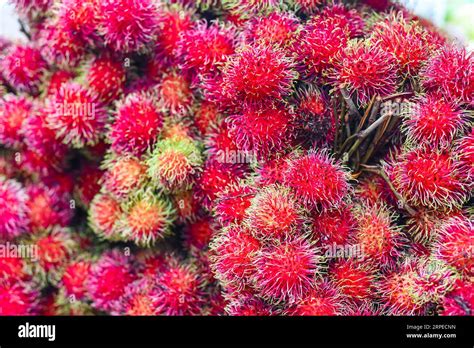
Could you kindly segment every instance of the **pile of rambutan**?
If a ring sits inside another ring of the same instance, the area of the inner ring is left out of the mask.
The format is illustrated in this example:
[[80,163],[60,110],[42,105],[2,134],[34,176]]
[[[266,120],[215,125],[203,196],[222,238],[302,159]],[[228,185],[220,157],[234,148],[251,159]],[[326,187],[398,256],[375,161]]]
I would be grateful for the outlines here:
[[474,54],[399,4],[388,1],[296,0],[55,0],[9,0],[16,5],[25,41],[0,40],[0,315],[299,315],[474,315],[474,249],[473,186],[474,178]]

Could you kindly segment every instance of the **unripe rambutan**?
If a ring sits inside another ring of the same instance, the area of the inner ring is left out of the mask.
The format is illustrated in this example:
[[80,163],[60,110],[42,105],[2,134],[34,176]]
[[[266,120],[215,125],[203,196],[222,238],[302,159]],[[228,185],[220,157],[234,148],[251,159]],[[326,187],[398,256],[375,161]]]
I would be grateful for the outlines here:
[[312,234],[314,239],[318,241],[318,245],[324,245],[329,246],[334,244],[339,245],[343,245],[347,244],[354,234],[357,224],[356,220],[351,210],[347,207],[341,207],[340,209],[327,211],[314,215],[312,222]]
[[13,45],[6,50],[4,58],[1,61],[1,66],[4,79],[18,92],[25,92],[34,95],[38,93],[38,89],[42,81],[43,76],[47,68],[47,64],[44,60],[39,50],[33,47],[25,45]]
[[370,206],[360,206],[356,207],[355,216],[357,223],[357,228],[354,237],[354,242],[360,246],[365,261],[371,263],[375,266],[382,268],[392,266],[395,262],[400,253],[399,249],[405,241],[398,226],[394,223],[395,217],[394,213],[390,211],[388,207],[379,204]]
[[87,280],[86,284],[89,296],[92,301],[93,306],[97,309],[104,311],[111,311],[118,308],[120,299],[125,292],[126,287],[136,279],[132,266],[133,262],[132,258],[125,255],[117,249],[113,249],[106,252],[101,256],[99,260],[92,265],[90,275]]
[[114,150],[120,153],[129,153],[137,156],[141,155],[155,143],[156,139],[162,128],[163,124],[163,115],[158,110],[152,97],[142,94],[129,94],[126,98],[117,105],[116,116],[109,135]]
[[348,175],[343,168],[324,152],[310,152],[308,153],[294,156],[287,161],[287,167],[284,173],[283,180],[284,184],[292,188],[297,198],[307,207],[311,209],[325,210],[330,208],[339,206],[346,195],[349,191]]
[[124,198],[140,189],[144,184],[146,180],[146,174],[147,168],[146,164],[135,157],[126,155],[118,156],[112,155],[102,163],[102,168],[106,170],[103,177],[103,184],[107,191],[111,193],[118,198]]
[[442,305],[442,309],[439,315],[450,316],[461,316],[468,315],[472,316],[474,311],[474,284],[469,281],[456,280],[454,284],[453,290],[446,295],[443,299]]
[[263,107],[255,107],[251,105],[245,106],[240,114],[230,116],[228,119],[231,137],[234,139],[239,149],[255,154],[259,158],[264,158],[268,157],[270,153],[278,153],[291,145],[293,136],[294,122],[295,115],[281,104],[274,104]]
[[395,67],[396,63],[392,55],[383,50],[379,45],[364,41],[356,41],[346,47],[344,51],[339,53],[335,60],[334,67],[330,74],[335,86],[347,89],[351,95],[356,94],[359,104],[365,104],[374,96],[384,97],[395,92],[397,87],[397,71]]
[[247,43],[252,44],[275,45],[275,46],[284,48],[290,46],[295,38],[299,23],[299,19],[291,13],[279,12],[272,12],[266,16],[254,18],[248,22],[248,27],[244,34]]
[[31,283],[27,282],[0,282],[0,316],[33,315],[37,314],[37,302],[39,295],[38,291],[34,289]]
[[331,284],[327,282],[319,282],[306,296],[289,307],[285,312],[286,315],[295,316],[328,316],[343,315],[344,313],[345,304],[342,297],[336,288]]
[[451,102],[446,101],[443,97],[437,95],[429,94],[415,105],[413,112],[405,116],[404,127],[409,138],[413,140],[417,143],[422,143],[434,145],[451,143],[457,132],[461,131],[463,124],[463,113]]
[[227,226],[233,223],[238,223],[242,222],[245,216],[247,208],[251,205],[251,201],[256,192],[253,187],[244,183],[232,184],[218,195],[214,209],[214,214],[222,226]]
[[197,23],[192,29],[183,32],[178,43],[177,53],[181,62],[180,67],[185,70],[192,70],[197,73],[209,73],[215,71],[225,61],[226,57],[234,53],[235,47],[235,29],[231,27],[226,27],[218,22],[214,22],[209,24],[205,21]]
[[64,227],[64,226],[68,225],[73,215],[73,210],[69,207],[70,203],[68,197],[64,195],[61,195],[59,189],[49,188],[42,184],[33,184],[27,187],[27,192],[29,199],[27,203],[29,220],[30,222],[29,227],[33,233],[37,231],[54,227],[56,225]]
[[273,315],[273,311],[272,307],[259,298],[251,295],[243,296],[236,299],[231,300],[225,307],[226,313],[231,316],[269,316]]
[[117,235],[117,224],[121,216],[122,212],[119,201],[118,201],[108,194],[97,194],[91,202],[89,209],[89,225],[96,234],[108,240],[113,240],[120,239]]
[[369,265],[352,259],[348,259],[339,261],[332,265],[329,271],[330,277],[335,285],[339,290],[341,294],[358,303],[365,300],[369,300],[374,296],[375,288],[375,269]]
[[149,177],[157,184],[157,187],[170,191],[177,191],[189,189],[193,181],[193,176],[202,163],[202,159],[199,147],[195,142],[190,139],[168,138],[158,142],[147,161]]
[[295,63],[280,50],[267,46],[251,46],[247,45],[242,47],[226,64],[223,70],[222,90],[224,95],[228,96],[233,102],[240,104],[242,101],[247,102],[262,102],[274,99],[279,99],[289,94],[298,75],[294,68]]
[[286,302],[287,303],[294,303],[304,298],[315,287],[316,279],[320,269],[319,264],[321,260],[318,249],[313,246],[310,241],[300,236],[290,237],[285,240],[273,245],[268,245],[257,252],[255,256],[254,266],[256,270],[252,277],[255,287],[263,298],[267,299],[276,303]]
[[474,56],[471,52],[467,52],[465,48],[459,48],[453,45],[443,47],[439,52],[430,58],[427,64],[421,73],[423,78],[422,83],[427,89],[439,92],[445,97],[450,100],[456,101],[472,105],[474,98]]
[[249,284],[250,277],[256,270],[253,262],[256,254],[261,248],[260,242],[251,235],[250,231],[239,226],[231,225],[225,229],[213,239],[210,245],[211,254],[210,259],[212,268],[216,277],[222,284],[229,285],[241,289]]
[[403,153],[397,161],[391,165],[390,172],[393,184],[400,194],[406,199],[409,204],[418,205],[435,209],[443,207],[450,208],[461,206],[466,199],[468,194],[466,181],[467,173],[453,157],[445,151],[436,151],[426,148],[419,148]]
[[250,206],[245,212],[246,215],[245,222],[255,237],[262,240],[272,239],[273,238],[279,240],[299,232],[305,219],[303,210],[289,188],[277,185],[273,185],[265,187],[256,194],[250,201]]
[[29,116],[33,109],[33,105],[30,100],[22,96],[17,96],[10,94],[8,94],[1,99],[0,100],[0,143],[5,146],[12,148],[19,148],[23,140],[22,125]]
[[85,79],[88,87],[97,94],[100,99],[105,102],[108,103],[118,98],[122,93],[124,88],[126,77],[126,71],[122,62],[110,56],[104,55],[93,59],[85,68],[86,75]]
[[25,190],[20,183],[12,179],[7,179],[0,176],[0,238],[8,240],[13,238],[25,232],[29,223],[28,218],[29,210],[28,212],[27,202],[29,198]]
[[160,315],[197,315],[201,314],[203,304],[205,303],[205,299],[203,289],[204,284],[198,271],[190,264],[173,257],[169,259],[166,267],[157,279],[157,288],[152,300],[156,301],[157,311]]
[[132,198],[126,205],[125,209],[125,213],[123,217],[119,222],[119,229],[124,238],[134,241],[137,245],[144,246],[148,246],[163,238],[169,233],[171,224],[174,218],[174,212],[169,202],[163,198],[156,195],[149,191],[145,191]]
[[87,293],[86,281],[90,275],[90,273],[92,262],[86,259],[78,259],[70,262],[65,268],[61,278],[60,285],[63,290],[65,295],[70,299],[76,300],[78,301],[82,300],[86,297]]
[[100,0],[98,4],[99,6],[98,13],[100,13],[98,20],[99,30],[100,34],[104,37],[105,43],[117,52],[123,52],[127,53],[135,51],[141,51],[154,39],[158,26],[158,9],[156,3],[150,0]]
[[188,78],[184,75],[177,72],[171,72],[163,76],[158,87],[158,94],[160,98],[160,102],[164,107],[167,110],[173,115],[184,115],[189,109],[193,102],[193,96]]
[[439,235],[434,245],[434,250],[436,257],[454,267],[460,272],[469,276],[474,275],[474,223],[472,219],[469,219],[463,216],[456,216],[443,223],[439,231]]
[[215,228],[213,219],[209,217],[205,217],[192,222],[185,227],[184,236],[184,244],[187,250],[196,250],[200,251],[206,249],[215,233]]
[[48,115],[47,118],[48,126],[56,132],[56,136],[65,144],[73,147],[80,148],[86,145],[93,145],[98,142],[102,133],[104,132],[107,115],[104,107],[99,101],[96,94],[80,85],[76,83],[65,83],[61,87],[58,93],[48,99],[47,104]]

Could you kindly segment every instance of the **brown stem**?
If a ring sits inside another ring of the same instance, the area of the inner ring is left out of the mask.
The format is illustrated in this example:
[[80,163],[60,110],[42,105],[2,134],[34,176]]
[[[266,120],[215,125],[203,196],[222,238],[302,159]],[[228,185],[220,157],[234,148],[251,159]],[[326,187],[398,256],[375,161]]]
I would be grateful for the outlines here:
[[350,96],[349,92],[344,88],[340,88],[341,94],[344,99],[345,100],[350,112],[350,114],[356,116],[361,117],[359,111],[354,102]]
[[27,40],[31,40],[31,35],[27,30],[22,20],[18,20],[18,21],[20,25],[20,32],[21,32],[29,39]]

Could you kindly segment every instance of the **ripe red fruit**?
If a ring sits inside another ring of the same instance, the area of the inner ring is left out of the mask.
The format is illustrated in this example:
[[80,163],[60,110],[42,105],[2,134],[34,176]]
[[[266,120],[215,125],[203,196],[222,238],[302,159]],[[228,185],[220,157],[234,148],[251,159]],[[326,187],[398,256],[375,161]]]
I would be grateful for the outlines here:
[[116,156],[112,155],[102,163],[103,168],[106,169],[102,180],[104,186],[108,192],[119,198],[124,198],[140,189],[146,181],[146,174],[147,166],[136,158],[135,157],[126,155],[122,156]]
[[108,194],[97,194],[91,202],[89,209],[89,224],[95,233],[108,240],[120,239],[117,235],[117,225],[122,213],[122,210],[118,201]]
[[255,189],[251,186],[240,183],[231,185],[218,195],[214,209],[214,213],[218,220],[222,226],[227,226],[233,223],[238,223],[242,222],[245,216],[247,208],[249,208],[252,199],[255,195]]
[[8,94],[1,99],[0,100],[0,141],[2,144],[11,148],[19,148],[23,140],[23,134],[22,125],[25,123],[33,109],[33,105],[31,101],[22,96],[17,96],[10,94]]
[[156,290],[156,281],[149,278],[140,278],[131,283],[127,286],[123,295],[120,300],[119,310],[116,310],[115,314],[131,316],[153,316],[157,315],[157,304],[154,298]]
[[287,239],[277,244],[267,246],[258,251],[255,256],[254,266],[256,270],[252,277],[253,282],[262,297],[276,303],[294,303],[304,298],[314,288],[317,275],[319,271],[321,258],[316,248],[306,239],[302,237],[296,236]]
[[225,310],[228,315],[233,316],[270,316],[274,314],[272,307],[259,298],[250,295],[248,296],[243,296],[236,299],[233,299],[226,305]]
[[285,314],[293,316],[328,316],[343,315],[345,310],[345,303],[343,298],[335,287],[331,284],[327,282],[319,282],[306,296],[291,306],[285,312]]
[[294,156],[287,161],[287,167],[284,173],[283,183],[292,188],[296,196],[305,206],[311,209],[324,210],[339,206],[347,193],[349,192],[348,175],[343,168],[324,152],[309,152],[309,153]]
[[0,176],[0,238],[8,240],[14,238],[26,231],[29,222],[28,219],[28,213],[27,203],[28,197],[26,192],[20,183],[12,179],[6,179]]
[[120,153],[128,153],[136,156],[140,156],[154,144],[158,135],[161,131],[163,124],[163,115],[158,110],[152,97],[142,94],[130,94],[117,105],[116,116],[109,135],[114,150]]
[[199,218],[198,220],[187,225],[185,229],[184,238],[184,244],[188,250],[195,251],[195,250],[200,251],[205,250],[208,246],[210,241],[214,235],[215,231],[214,220],[209,217]]
[[84,68],[86,75],[85,79],[89,88],[97,94],[100,100],[109,103],[119,97],[122,93],[125,85],[126,75],[126,71],[124,67],[124,63],[110,56],[104,55],[96,58],[87,65]]
[[67,296],[70,300],[72,296],[74,299],[79,301],[84,299],[87,294],[86,281],[90,274],[91,266],[91,261],[84,259],[77,259],[68,264],[64,270],[63,274],[61,278],[61,286],[64,290],[66,296]]
[[171,72],[167,74],[164,74],[158,87],[158,94],[160,98],[160,102],[166,110],[168,110],[173,115],[181,116],[189,110],[193,102],[193,96],[188,79],[185,75],[175,72]]
[[277,12],[272,12],[266,16],[258,17],[250,20],[247,25],[248,27],[244,33],[246,42],[250,44],[260,44],[272,46],[272,45],[283,48],[290,46],[295,38],[299,23],[299,19],[291,13]]
[[81,168],[81,169],[75,183],[74,191],[75,197],[77,197],[80,203],[84,205],[87,208],[94,197],[100,191],[101,187],[101,183],[103,172],[101,169],[90,163]]
[[464,281],[460,280],[456,280],[453,290],[446,295],[443,299],[441,315],[450,316],[457,316],[472,315],[474,308],[474,284],[468,280]]
[[374,296],[375,290],[375,269],[371,266],[361,262],[351,259],[339,261],[330,267],[329,275],[335,285],[340,290],[341,294],[358,303],[365,300],[369,300]]
[[38,307],[37,309],[39,295],[38,291],[33,287],[31,283],[25,282],[0,282],[0,315],[5,316],[24,315],[33,315],[37,314]]
[[334,244],[339,245],[346,245],[353,236],[357,225],[357,223],[353,213],[348,207],[342,207],[339,209],[326,211],[314,215],[312,223],[312,230],[314,238],[319,244],[329,246]]
[[361,36],[364,34],[364,30],[365,24],[363,19],[360,15],[356,9],[349,9],[342,4],[335,4],[331,5],[325,6],[322,10],[320,15],[315,18],[321,17],[321,19],[325,20],[344,30],[345,33],[348,34],[350,38],[353,38]]

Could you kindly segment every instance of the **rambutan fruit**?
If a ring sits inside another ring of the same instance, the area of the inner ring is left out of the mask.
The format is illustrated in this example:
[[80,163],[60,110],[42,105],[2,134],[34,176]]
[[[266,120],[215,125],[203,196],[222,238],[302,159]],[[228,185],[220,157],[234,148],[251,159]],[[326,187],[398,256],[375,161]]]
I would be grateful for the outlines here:
[[369,300],[374,296],[375,290],[375,269],[371,267],[371,266],[353,259],[345,259],[337,262],[330,267],[329,274],[332,281],[339,290],[342,295],[357,303],[365,300]]
[[98,12],[100,15],[98,18],[98,31],[103,36],[105,43],[117,52],[123,52],[128,53],[136,51],[142,51],[155,38],[158,27],[158,11],[157,4],[150,0],[100,0],[98,3]]
[[156,303],[157,313],[161,315],[197,315],[201,314],[203,305],[205,302],[202,279],[197,269],[185,261],[181,261],[174,257],[170,257],[166,267],[157,279],[157,288],[153,299]]
[[256,192],[255,188],[244,183],[240,183],[236,184],[233,184],[220,193],[218,194],[214,208],[214,214],[222,226],[227,226],[233,223],[241,223],[245,217],[247,209],[251,206],[251,201],[255,196]]
[[[219,120],[208,129],[206,137],[204,142],[206,149],[206,153],[208,156],[208,158],[214,158],[221,162],[229,162],[233,163],[242,161],[237,160],[237,156],[239,149],[234,138],[231,134],[230,129],[230,123],[225,121],[221,121]],[[235,157],[235,161],[233,161],[232,157]]]
[[19,148],[23,140],[22,125],[32,112],[33,106],[32,102],[25,97],[21,96],[17,96],[10,94],[8,94],[1,99],[0,100],[0,143],[5,146],[12,148]]
[[457,150],[458,155],[460,161],[465,168],[470,178],[474,178],[474,129],[472,129],[470,133],[461,138],[458,143]]
[[208,131],[212,126],[216,124],[220,118],[220,114],[216,105],[208,101],[204,100],[199,105],[195,111],[194,116],[194,123],[196,127],[203,136],[207,135]]
[[189,189],[193,181],[193,177],[199,167],[202,163],[202,159],[201,152],[197,144],[191,139],[168,138],[158,142],[146,163],[148,167],[148,175],[158,187],[172,192]]
[[460,212],[456,210],[452,211],[444,211],[439,209],[435,210],[423,208],[417,209],[417,210],[415,215],[408,218],[406,222],[408,233],[415,242],[428,245],[435,240],[438,235],[440,226],[453,217],[460,215]]
[[39,293],[30,282],[0,282],[0,316],[34,315],[37,314],[37,309]]
[[57,4],[55,10],[55,14],[63,27],[64,28],[70,31],[82,41],[85,43],[93,44],[99,40],[97,32],[98,21],[100,16],[97,0],[64,0]]
[[309,15],[315,14],[318,10],[320,5],[324,4],[324,0],[293,0],[289,3],[294,6],[295,10],[304,14]]
[[439,235],[434,245],[434,252],[437,258],[444,261],[455,268],[461,273],[470,276],[474,275],[474,222],[473,220],[463,216],[456,216],[443,223],[439,230]]
[[397,205],[397,200],[387,183],[383,178],[378,175],[374,174],[370,174],[361,178],[360,177],[358,184],[355,189],[355,196],[359,201],[364,203],[373,205],[382,202],[388,205]]
[[256,181],[259,185],[264,185],[279,184],[283,182],[284,178],[284,174],[289,165],[288,160],[290,155],[278,155],[273,158],[265,159],[264,161],[260,161],[255,169],[257,174]]
[[156,195],[149,190],[144,192],[140,192],[127,203],[124,209],[125,214],[119,222],[119,229],[124,238],[134,241],[137,245],[144,246],[148,246],[165,237],[170,231],[170,226],[174,219],[174,212],[170,203],[165,199]]
[[117,224],[122,214],[122,210],[119,201],[107,194],[97,194],[91,202],[89,209],[89,225],[96,234],[108,240],[113,240],[120,239],[117,235]]
[[280,240],[299,232],[305,219],[303,210],[289,188],[277,185],[272,185],[262,188],[250,201],[250,206],[245,212],[246,217],[244,221],[255,237],[262,240],[275,239]]
[[90,90],[76,83],[72,82],[63,84],[58,93],[48,99],[46,106],[48,114],[47,117],[48,126],[56,132],[56,136],[65,144],[73,147],[80,148],[86,145],[95,145],[99,140],[101,135],[105,130],[105,125],[107,117],[106,111],[104,107],[99,101],[97,95]]
[[28,214],[30,222],[29,227],[33,233],[45,229],[53,228],[56,225],[64,227],[69,224],[73,215],[73,211],[70,207],[70,203],[68,197],[60,194],[59,190],[54,188],[50,188],[42,184],[34,184],[27,186],[26,190],[29,198],[27,202]]
[[251,103],[267,101],[273,99],[279,99],[289,94],[298,75],[294,69],[295,63],[280,50],[269,46],[247,45],[242,47],[232,58],[228,60],[223,70],[222,90],[224,95],[228,96],[231,100],[240,104],[242,101]]
[[392,55],[389,54],[376,44],[365,41],[357,41],[350,44],[335,58],[334,67],[330,73],[330,77],[336,87],[341,88],[346,88],[351,95],[355,94],[360,105],[366,104],[373,96],[383,97],[395,93],[397,86],[397,70],[395,67],[396,62]]
[[262,297],[276,303],[294,303],[304,298],[314,288],[320,268],[321,257],[317,248],[312,245],[310,241],[300,236],[292,236],[281,242],[265,246],[256,253],[254,261],[255,272],[251,275],[254,286]]
[[113,57],[106,55],[97,57],[84,67],[86,74],[85,79],[88,87],[98,95],[99,99],[104,102],[109,103],[119,97],[122,93],[125,85],[126,75],[126,71],[123,63]]
[[125,292],[126,287],[136,279],[133,267],[133,258],[124,254],[116,248],[103,253],[99,260],[94,263],[91,268],[90,274],[86,281],[87,293],[91,300],[94,307],[99,310],[109,312],[119,307],[120,299]]
[[346,195],[349,191],[348,175],[345,170],[328,155],[324,152],[310,152],[305,154],[295,155],[288,159],[287,163],[287,167],[283,175],[283,183],[292,188],[296,197],[309,209],[325,210],[330,208],[339,206]]
[[64,166],[66,158],[60,156],[64,156],[64,152],[55,153],[51,152],[45,154],[37,152],[35,149],[24,147],[24,149],[15,153],[15,163],[22,172],[28,176],[44,178],[58,172]]
[[246,42],[250,44],[259,44],[271,46],[272,45],[283,48],[290,46],[295,38],[297,30],[299,26],[299,19],[291,13],[281,12],[272,12],[266,16],[253,18],[248,23],[248,27],[244,33]]
[[318,241],[318,245],[324,245],[328,246],[336,244],[337,245],[346,245],[354,235],[357,226],[357,222],[352,212],[349,208],[344,206],[339,209],[325,211],[314,215],[312,221],[312,235],[314,239]]
[[222,192],[229,186],[238,182],[238,180],[245,176],[245,171],[241,165],[228,163],[222,163],[216,160],[211,159],[206,161],[201,172],[199,174],[196,183],[196,187],[197,193],[206,208],[210,208],[220,192]]
[[283,5],[283,0],[222,0],[222,4],[224,9],[232,13],[235,13],[241,16],[246,18],[256,14],[265,14],[277,9]]
[[258,158],[266,158],[271,153],[277,153],[287,148],[292,142],[295,115],[281,104],[274,104],[263,107],[255,107],[251,105],[244,107],[241,113],[228,117],[227,121],[229,122],[230,134],[239,148],[250,153],[254,153]]
[[178,222],[184,222],[195,221],[201,210],[201,206],[198,198],[193,190],[185,191],[174,193],[171,197]]
[[171,72],[166,74],[162,77],[158,86],[158,94],[160,98],[160,102],[165,109],[170,111],[171,115],[182,115],[188,111],[193,102],[193,95],[190,86],[190,82],[186,76],[177,72]]
[[120,300],[119,309],[116,314],[131,316],[153,316],[157,315],[157,304],[154,297],[156,286],[156,282],[149,278],[139,278],[127,286],[123,295]]
[[330,5],[323,8],[319,16],[322,20],[326,20],[341,28],[348,34],[350,38],[361,37],[364,33],[365,23],[359,12],[355,9],[350,9],[340,3],[337,3]]
[[437,209],[443,207],[448,209],[461,206],[467,198],[468,194],[466,178],[468,175],[462,166],[448,152],[439,150],[437,152],[427,148],[418,148],[413,150],[404,152],[391,166],[389,170],[394,186],[401,195],[406,199],[409,204]]
[[146,175],[147,168],[146,164],[135,157],[127,155],[120,155],[118,156],[112,155],[102,162],[102,167],[105,171],[102,181],[106,190],[118,198],[124,198],[140,189],[145,183],[147,178]]
[[61,87],[64,83],[69,82],[75,77],[75,73],[65,70],[59,70],[52,72],[48,77],[45,88],[46,92],[46,96],[49,96],[54,95],[59,92],[59,91]]
[[456,280],[454,284],[453,290],[446,295],[443,299],[442,305],[442,309],[439,315],[450,316],[463,316],[468,315],[472,316],[474,311],[474,284],[469,281]]
[[354,243],[359,245],[363,254],[364,260],[380,268],[389,267],[395,264],[396,260],[400,253],[399,249],[403,246],[405,240],[402,235],[399,227],[395,223],[395,214],[385,205],[378,204],[371,206],[356,206],[354,215],[357,221],[357,228],[354,237]]
[[225,26],[216,21],[209,24],[205,21],[201,21],[194,25],[192,29],[183,32],[178,43],[177,55],[180,59],[180,67],[185,70],[191,70],[197,73],[209,73],[215,71],[218,67],[222,65],[228,56],[234,53],[235,47],[235,39],[236,35],[234,27],[229,26]]
[[1,61],[1,66],[4,79],[18,92],[25,92],[35,96],[38,92],[38,89],[42,81],[44,74],[48,67],[39,50],[33,47],[26,45],[13,45],[6,50],[4,57]]
[[14,238],[26,231],[29,223],[28,219],[29,213],[27,203],[29,198],[25,190],[20,183],[15,180],[5,178],[0,176],[0,238],[8,240]]
[[10,2],[14,5],[16,9],[21,15],[29,17],[36,13],[44,12],[52,5],[53,1],[51,0],[11,0]]
[[273,315],[273,308],[269,305],[259,298],[254,296],[248,295],[233,299],[225,306],[225,311],[228,315],[233,316],[269,316]]
[[405,18],[401,12],[396,13],[394,12],[387,18],[376,23],[372,28],[371,40],[384,50],[392,55],[397,61],[401,73],[413,76],[417,74],[420,69],[430,56],[432,51],[437,48],[435,43],[430,41],[428,33],[419,23]]
[[144,94],[129,94],[125,99],[118,103],[114,122],[111,126],[111,130],[109,135],[112,145],[112,149],[120,153],[127,153],[139,156],[146,152],[154,143],[163,126],[163,115],[158,110],[153,98]]
[[14,256],[4,256],[0,258],[0,283],[17,282],[23,280],[27,280],[30,276],[27,271],[26,263],[24,259],[20,257]]
[[404,127],[408,137],[418,144],[422,143],[435,145],[451,143],[455,136],[462,128],[464,121],[463,112],[457,108],[454,104],[443,99],[443,97],[431,94],[429,94],[415,105],[414,111],[405,116]]
[[74,188],[74,194],[80,203],[87,208],[94,197],[100,191],[101,187],[102,177],[104,173],[100,168],[93,164],[89,163],[82,168],[78,173]]
[[261,248],[260,242],[251,235],[250,231],[239,226],[231,225],[214,237],[210,245],[211,256],[210,256],[211,266],[214,272],[215,276],[222,284],[234,286],[240,289],[250,284],[250,276],[256,271],[254,261],[256,254]]
[[206,249],[215,233],[215,228],[213,219],[209,217],[204,217],[190,223],[185,227],[184,236],[184,244],[187,250],[196,250],[200,251]]
[[66,296],[70,299],[79,301],[84,300],[87,295],[87,290],[86,283],[91,271],[92,262],[85,258],[79,258],[72,261],[65,267],[60,282],[61,289],[63,289]]
[[345,305],[343,298],[335,287],[331,284],[327,282],[318,282],[312,290],[301,299],[292,305],[285,311],[285,315],[296,316],[327,316],[344,315]]
[[438,92],[443,95],[447,99],[472,105],[474,98],[474,56],[471,52],[467,52],[465,48],[460,48],[453,45],[441,48],[440,51],[430,58],[421,73],[423,86],[429,90]]

